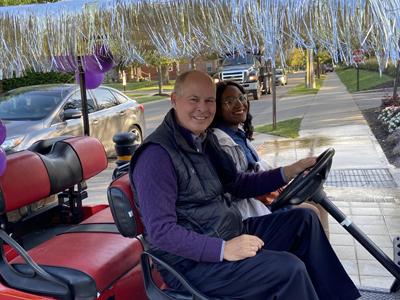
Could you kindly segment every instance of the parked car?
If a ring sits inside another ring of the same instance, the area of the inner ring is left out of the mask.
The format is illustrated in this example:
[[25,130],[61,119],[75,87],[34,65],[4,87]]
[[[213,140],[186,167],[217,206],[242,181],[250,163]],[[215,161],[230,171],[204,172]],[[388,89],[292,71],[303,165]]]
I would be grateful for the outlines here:
[[285,70],[283,69],[276,69],[275,72],[275,84],[278,85],[282,85],[282,86],[287,84],[287,75]]
[[334,70],[334,68],[332,64],[325,64],[325,72],[333,72]]
[[[66,135],[78,136],[83,134],[83,130],[81,106],[81,96],[79,86],[70,84],[57,84],[55,85],[42,85],[19,88],[8,92],[0,96],[0,118],[6,126],[7,136],[2,146],[6,152],[22,150],[27,148],[37,140]],[[142,143],[145,123],[144,118],[144,107],[117,90],[105,86],[101,86],[93,90],[87,90],[90,135],[99,139],[103,144],[109,156],[115,153],[112,138],[114,134],[124,131],[132,131],[137,135],[137,143]]]

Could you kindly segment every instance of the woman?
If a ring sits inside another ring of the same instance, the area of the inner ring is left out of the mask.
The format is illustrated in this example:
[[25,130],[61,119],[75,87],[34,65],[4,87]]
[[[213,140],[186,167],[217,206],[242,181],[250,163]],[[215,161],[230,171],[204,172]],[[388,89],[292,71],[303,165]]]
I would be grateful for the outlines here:
[[[252,117],[249,111],[249,102],[242,86],[231,81],[217,83],[216,101],[217,105],[216,114],[212,125],[214,134],[218,137],[219,142],[224,151],[232,157],[238,171],[255,172],[262,170],[267,170],[271,168],[265,161],[261,160],[251,143],[253,134]],[[235,201],[242,214],[243,219],[251,217],[260,216],[271,212],[264,203],[270,204],[280,191],[277,192],[261,197],[245,199]],[[300,206],[312,209],[316,212],[320,219],[325,231],[328,236],[328,219],[326,211],[318,205],[312,205],[308,203],[303,203]]]

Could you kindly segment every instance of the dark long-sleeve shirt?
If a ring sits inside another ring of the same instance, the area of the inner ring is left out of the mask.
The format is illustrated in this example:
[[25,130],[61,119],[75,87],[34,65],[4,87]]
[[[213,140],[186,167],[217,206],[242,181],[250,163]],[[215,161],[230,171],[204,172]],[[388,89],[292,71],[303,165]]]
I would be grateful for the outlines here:
[[[136,189],[141,213],[149,241],[153,245],[168,252],[197,261],[210,262],[217,262],[221,260],[223,243],[222,239],[208,236],[188,230],[177,223],[177,218],[175,208],[178,192],[178,187],[176,175],[171,159],[166,151],[160,145],[148,145],[142,153],[136,163],[132,176]],[[268,172],[252,173],[238,173],[235,180],[224,187],[226,191],[240,198],[247,198],[273,191],[285,184],[284,179],[281,174],[280,168]]]

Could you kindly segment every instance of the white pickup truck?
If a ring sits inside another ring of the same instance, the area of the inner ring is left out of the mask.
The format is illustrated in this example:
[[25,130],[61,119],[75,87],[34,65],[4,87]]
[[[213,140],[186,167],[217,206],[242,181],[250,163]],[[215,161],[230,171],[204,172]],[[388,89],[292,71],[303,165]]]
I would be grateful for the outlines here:
[[249,53],[244,56],[237,55],[233,56],[228,56],[222,60],[218,69],[218,72],[214,75],[215,81],[234,81],[242,85],[246,92],[253,95],[254,100],[259,100],[262,94],[270,93],[270,82],[265,63],[261,56],[255,55]]

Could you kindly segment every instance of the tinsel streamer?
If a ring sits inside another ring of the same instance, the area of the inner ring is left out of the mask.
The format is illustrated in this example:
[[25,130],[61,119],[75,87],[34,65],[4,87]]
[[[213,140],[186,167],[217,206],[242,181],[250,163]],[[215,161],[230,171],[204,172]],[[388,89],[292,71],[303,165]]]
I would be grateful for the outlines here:
[[23,75],[27,70],[48,71],[64,67],[69,68],[75,66],[77,57],[91,54],[96,55],[96,49],[100,46],[112,52],[116,63],[123,65],[140,64],[157,59],[161,62],[165,59],[172,60],[188,59],[212,54],[221,56],[230,55],[244,55],[248,52],[260,53],[274,65],[277,59],[284,63],[289,50],[295,47],[329,51],[335,62],[354,63],[352,54],[355,49],[361,49],[376,56],[381,70],[390,62],[397,63],[400,58],[399,49],[400,27],[400,0],[383,1],[379,0],[115,0],[73,0],[54,3],[4,7],[0,7],[0,69],[3,78]]

